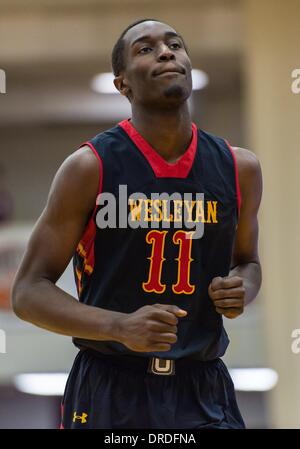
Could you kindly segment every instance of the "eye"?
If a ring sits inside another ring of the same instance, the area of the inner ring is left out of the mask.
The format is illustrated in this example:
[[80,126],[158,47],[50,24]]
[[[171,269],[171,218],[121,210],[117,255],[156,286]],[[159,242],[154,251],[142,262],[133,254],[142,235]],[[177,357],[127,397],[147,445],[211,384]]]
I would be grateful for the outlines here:
[[146,53],[148,52],[144,50],[151,50],[151,48],[149,47],[143,47],[137,52],[140,53]]
[[175,48],[179,49],[177,48],[181,48],[181,46],[178,42],[174,42],[170,44],[171,48],[173,46],[178,46]]

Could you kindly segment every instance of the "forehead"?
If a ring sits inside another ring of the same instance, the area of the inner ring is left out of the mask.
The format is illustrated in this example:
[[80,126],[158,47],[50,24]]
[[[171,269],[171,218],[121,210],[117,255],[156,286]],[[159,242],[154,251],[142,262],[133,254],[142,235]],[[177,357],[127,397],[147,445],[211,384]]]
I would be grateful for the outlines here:
[[155,39],[163,36],[167,32],[172,32],[177,33],[173,28],[166,24],[159,22],[150,21],[146,21],[139,24],[128,30],[124,37],[126,43],[127,49],[137,39],[145,35],[148,35]]

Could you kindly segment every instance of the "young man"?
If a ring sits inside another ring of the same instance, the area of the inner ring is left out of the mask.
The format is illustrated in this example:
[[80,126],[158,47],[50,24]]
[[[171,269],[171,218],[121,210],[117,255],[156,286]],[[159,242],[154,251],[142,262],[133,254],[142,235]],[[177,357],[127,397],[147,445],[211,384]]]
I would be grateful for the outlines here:
[[[257,212],[260,204],[262,186],[260,166],[255,156],[247,150],[231,147],[226,142],[197,128],[190,118],[187,102],[192,90],[191,63],[183,40],[172,27],[158,21],[148,19],[131,25],[123,33],[113,49],[112,62],[116,87],[131,103],[133,117],[98,135],[72,154],[62,165],[55,177],[46,206],[33,232],[13,288],[13,308],[19,317],[51,331],[74,337],[74,344],[80,348],[68,380],[63,400],[63,428],[243,428],[244,424],[236,403],[233,385],[227,370],[220,358],[226,350],[228,340],[221,317],[236,318],[256,295],[261,284],[261,271],[257,248],[258,232]],[[79,297],[79,302],[55,285],[74,254],[74,267]],[[126,188],[126,195],[119,195],[120,187]]]

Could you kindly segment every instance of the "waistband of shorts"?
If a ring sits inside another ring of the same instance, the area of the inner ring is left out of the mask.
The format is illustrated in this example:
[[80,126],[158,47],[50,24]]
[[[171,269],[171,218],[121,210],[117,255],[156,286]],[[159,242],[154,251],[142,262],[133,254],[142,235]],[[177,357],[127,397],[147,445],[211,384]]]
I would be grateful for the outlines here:
[[[149,355],[149,357],[142,356],[111,354],[105,354],[98,351],[90,348],[82,349],[81,348],[80,352],[85,354],[110,363],[114,365],[143,371],[147,371],[150,362],[155,356]],[[172,359],[175,363],[176,371],[181,370],[179,371],[185,370],[188,368],[195,368],[204,369],[209,367],[213,367],[223,363],[221,358],[217,358],[210,360],[205,361],[199,360],[195,358],[189,357],[184,357],[186,358]],[[167,360],[171,360],[164,357],[160,358]]]

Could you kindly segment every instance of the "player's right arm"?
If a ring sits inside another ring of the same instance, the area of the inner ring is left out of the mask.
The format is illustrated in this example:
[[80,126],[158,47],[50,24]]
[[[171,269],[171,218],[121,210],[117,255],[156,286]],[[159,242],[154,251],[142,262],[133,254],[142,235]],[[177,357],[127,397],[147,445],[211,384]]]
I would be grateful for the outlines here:
[[81,238],[91,212],[94,208],[99,186],[99,169],[96,157],[89,148],[85,147],[75,152],[67,158],[58,171],[52,184],[46,206],[33,231],[13,285],[12,296],[13,309],[17,316],[42,328],[61,334],[85,339],[117,341],[136,351],[167,351],[176,340],[177,325],[177,316],[184,316],[176,306],[146,306],[129,315],[83,304],[55,285],[71,259]]

